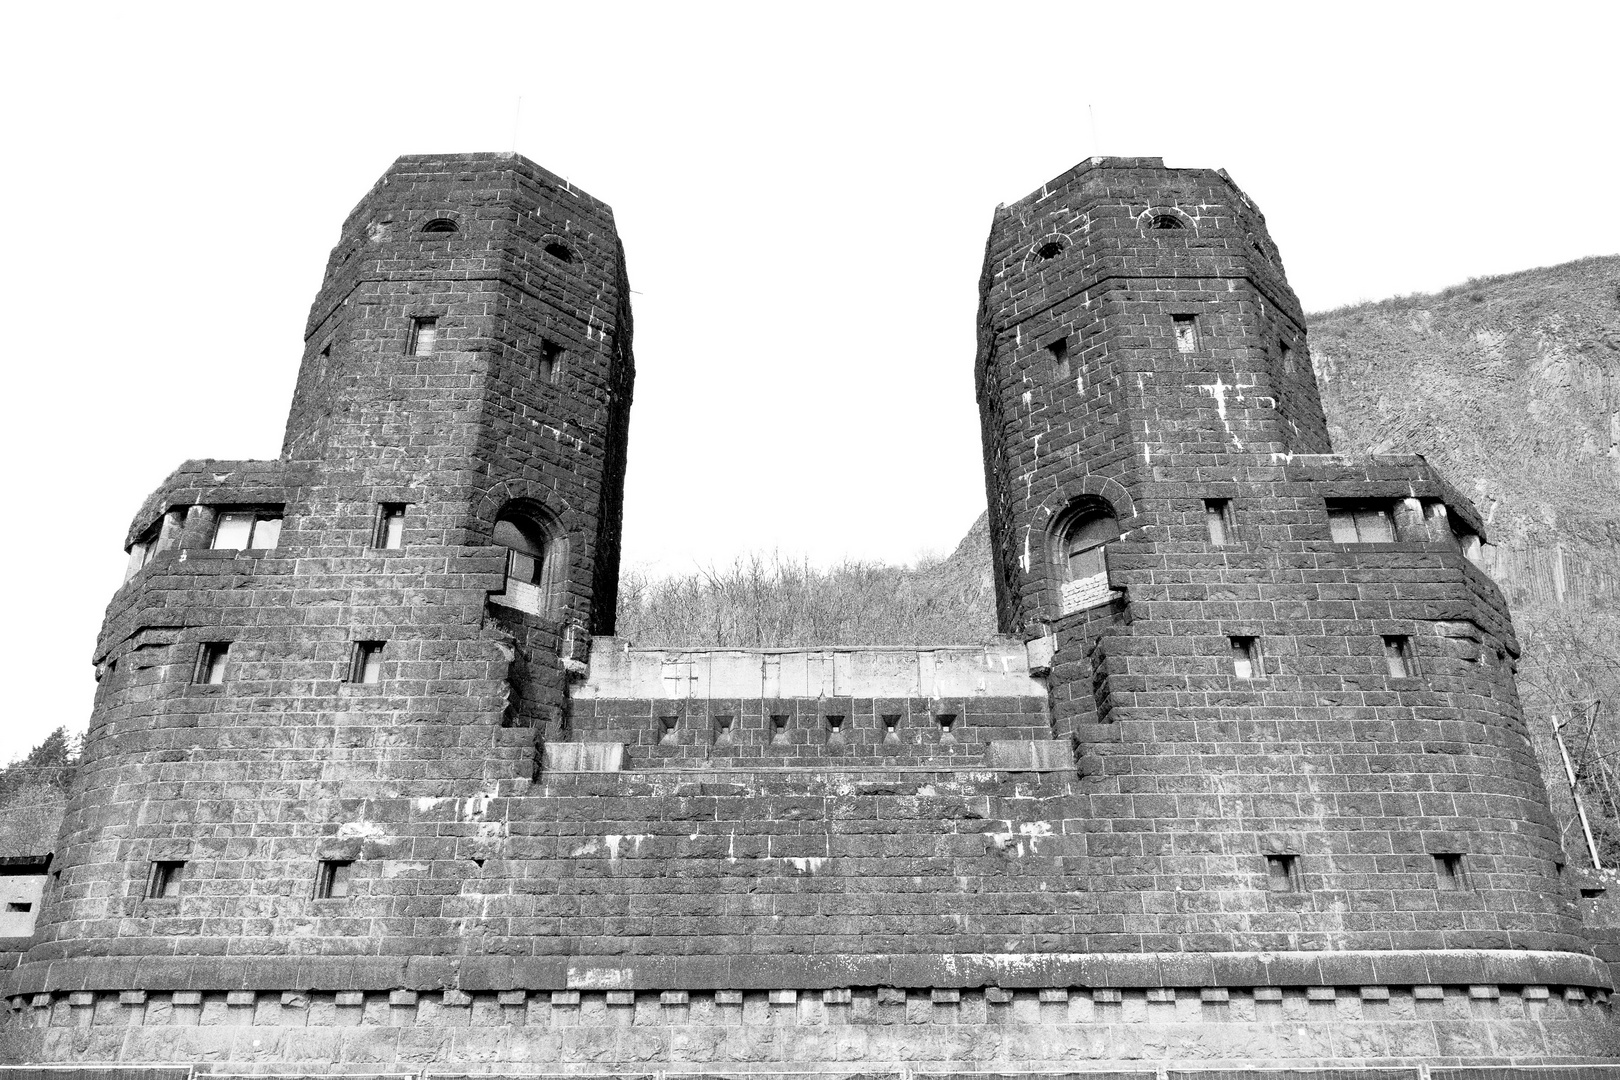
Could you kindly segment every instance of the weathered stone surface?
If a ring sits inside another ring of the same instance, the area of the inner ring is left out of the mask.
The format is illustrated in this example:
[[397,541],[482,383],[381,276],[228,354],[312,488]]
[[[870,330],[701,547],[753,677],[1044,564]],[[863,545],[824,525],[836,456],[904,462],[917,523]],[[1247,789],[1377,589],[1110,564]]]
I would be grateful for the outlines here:
[[[188,461],[146,502],[131,527],[135,572],[113,599],[97,650],[103,683],[39,930],[4,986],[0,1052],[10,1062],[174,1062],[241,1071],[887,1076],[1030,1071],[1142,1076],[1144,1065],[1218,1063],[1234,1070],[1582,1060],[1616,1054],[1607,966],[1581,932],[1513,685],[1516,642],[1499,594],[1468,557],[1484,528],[1473,508],[1420,459],[1331,454],[1297,307],[1259,213],[1223,174],[1127,159],[1089,161],[997,215],[985,261],[978,372],[1003,638],[971,648],[639,650],[611,637],[632,366],[627,281],[609,209],[512,154],[402,158],[346,222],[313,311],[282,458],[271,462]],[[1123,530],[1084,549],[1064,525],[1081,507]],[[217,550],[221,524],[261,544]]]

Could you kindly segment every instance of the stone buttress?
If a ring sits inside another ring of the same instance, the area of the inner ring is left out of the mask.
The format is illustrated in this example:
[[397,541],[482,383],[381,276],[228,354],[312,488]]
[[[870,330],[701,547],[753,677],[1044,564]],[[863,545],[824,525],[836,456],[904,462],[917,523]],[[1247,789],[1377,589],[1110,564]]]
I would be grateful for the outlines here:
[[143,508],[129,534],[132,577],[114,599],[97,653],[102,683],[39,934],[4,986],[0,1050],[12,1062],[166,1064],[224,1072],[911,1077],[1100,1071],[1150,1080],[1202,1064],[1237,1071],[1382,1067],[1384,1080],[1484,1080],[1483,1066],[1586,1063],[1615,1053],[1607,970],[1582,937],[1512,681],[1517,646],[1499,593],[1470,560],[1484,534],[1472,507],[1417,459],[1332,456],[1299,312],[1261,217],[1224,174],[1118,158],[1089,161],[996,216],[985,262],[977,373],[1002,636],[981,646],[668,650],[612,637],[631,366],[624,266],[608,208],[517,156],[402,158],[348,219],[316,302],[281,460],[188,463]]

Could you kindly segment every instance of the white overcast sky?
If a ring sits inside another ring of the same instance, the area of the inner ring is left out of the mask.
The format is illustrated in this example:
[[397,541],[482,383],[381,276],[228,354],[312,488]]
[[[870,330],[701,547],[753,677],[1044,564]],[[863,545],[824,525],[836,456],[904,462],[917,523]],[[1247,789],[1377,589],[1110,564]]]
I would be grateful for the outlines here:
[[1162,156],[1171,164],[1225,167],[1265,211],[1295,287],[1309,311],[1620,249],[1617,4],[880,4],[573,3],[15,4],[4,15],[4,281],[8,350],[0,567],[4,567],[2,762],[60,724],[83,728],[94,688],[89,659],[105,603],[121,579],[123,533],[144,496],[184,458],[274,457],[294,381],[304,318],[343,217],[397,154],[516,149],[613,205],[628,255],[638,364],[625,518],[627,567],[676,572],[772,547],[825,564],[846,557],[900,561],[951,549],[984,505],[972,382],[976,285],[991,212],[1092,154]]

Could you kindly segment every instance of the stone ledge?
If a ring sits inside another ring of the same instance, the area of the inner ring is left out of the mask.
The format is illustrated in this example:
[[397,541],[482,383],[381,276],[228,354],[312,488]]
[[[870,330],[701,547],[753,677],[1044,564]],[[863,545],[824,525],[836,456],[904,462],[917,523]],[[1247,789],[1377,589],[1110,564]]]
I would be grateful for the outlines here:
[[954,954],[923,956],[464,957],[294,957],[248,958],[100,957],[25,964],[0,981],[0,996],[72,991],[165,990],[436,990],[450,985],[470,991],[531,990],[767,990],[791,987],[806,990],[861,986],[923,989],[1096,987],[1151,988],[1362,986],[1572,986],[1607,992],[1612,986],[1606,963],[1590,955],[1549,951],[1443,950],[1427,952],[1056,954]]
[[451,987],[422,994],[406,991],[173,991],[139,995],[86,991],[13,996],[0,1002],[0,1022],[31,1028],[95,1025],[119,1027],[221,1025],[261,1027],[352,1027],[365,1015],[368,1025],[464,1026],[475,1014],[485,1024],[526,1018],[571,1027],[620,1025],[613,1012],[622,1009],[640,1026],[698,1027],[724,1020],[727,1010],[766,1011],[792,1025],[821,1026],[833,1019],[877,1025],[954,1024],[1002,1019],[1048,1027],[1089,1023],[1225,1025],[1298,1019],[1365,1021],[1477,1020],[1596,1017],[1608,1025],[1607,992],[1588,993],[1578,988],[1517,987],[1481,1000],[1467,986],[1379,988],[1381,995],[1369,995],[1355,988],[1307,987],[1185,991],[1169,988],[914,990],[869,986],[810,994],[791,989],[703,992],[614,990],[469,992]]

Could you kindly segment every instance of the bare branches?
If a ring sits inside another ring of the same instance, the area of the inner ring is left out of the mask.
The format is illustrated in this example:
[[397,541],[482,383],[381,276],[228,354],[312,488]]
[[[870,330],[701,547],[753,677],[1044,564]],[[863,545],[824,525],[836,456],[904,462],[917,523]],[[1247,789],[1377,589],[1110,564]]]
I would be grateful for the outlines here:
[[691,574],[656,580],[630,573],[621,588],[618,618],[621,635],[648,646],[761,648],[820,645],[977,643],[994,634],[994,597],[988,585],[967,588],[939,573],[942,564],[927,561],[913,569],[850,560],[822,571],[804,561],[773,552],[737,558],[729,567],[702,566]]

